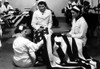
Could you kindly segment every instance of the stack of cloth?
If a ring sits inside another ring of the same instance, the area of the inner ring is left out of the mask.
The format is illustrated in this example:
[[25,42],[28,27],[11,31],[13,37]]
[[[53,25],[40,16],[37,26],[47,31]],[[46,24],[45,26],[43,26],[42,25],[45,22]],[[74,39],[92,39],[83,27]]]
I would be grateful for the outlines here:
[[2,18],[5,22],[6,19],[6,21],[9,26],[13,25],[15,27],[23,23],[25,24],[27,22],[24,22],[28,19],[26,18],[29,17],[29,12],[23,12],[15,10],[13,13],[4,15]]

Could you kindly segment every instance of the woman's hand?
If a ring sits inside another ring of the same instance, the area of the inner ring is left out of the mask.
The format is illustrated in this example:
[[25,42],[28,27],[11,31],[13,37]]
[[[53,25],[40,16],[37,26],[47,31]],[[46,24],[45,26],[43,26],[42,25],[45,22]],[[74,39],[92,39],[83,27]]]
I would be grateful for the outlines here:
[[40,27],[38,30],[39,31],[41,31],[45,28]]

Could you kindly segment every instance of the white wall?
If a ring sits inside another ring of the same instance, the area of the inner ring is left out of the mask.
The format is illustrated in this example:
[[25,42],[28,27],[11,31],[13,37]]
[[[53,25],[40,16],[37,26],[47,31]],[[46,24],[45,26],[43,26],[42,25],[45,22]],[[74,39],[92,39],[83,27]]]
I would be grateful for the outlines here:
[[8,0],[11,5],[15,8],[18,8],[22,10],[22,11],[26,10],[23,8],[31,8],[32,6],[35,2],[35,0]]
[[55,12],[56,16],[60,17],[65,16],[61,13],[62,7],[63,9],[66,5],[67,7],[68,0],[47,0],[47,3],[50,8]]
[[[98,5],[98,0],[92,0],[92,6],[94,7]],[[100,0],[99,1],[100,3]]]
[[[46,0],[47,4],[51,10],[52,9],[54,11],[57,17],[63,17],[64,16],[61,12],[62,8],[66,6],[68,2],[68,0]],[[22,10],[23,11],[25,11],[24,7],[25,8],[31,8],[32,6],[35,2],[35,0],[8,0],[11,5],[15,8],[18,8]]]
[[[96,7],[98,4],[98,0],[87,0],[85,1],[89,1],[91,6],[92,7]],[[99,1],[100,3],[100,0]]]

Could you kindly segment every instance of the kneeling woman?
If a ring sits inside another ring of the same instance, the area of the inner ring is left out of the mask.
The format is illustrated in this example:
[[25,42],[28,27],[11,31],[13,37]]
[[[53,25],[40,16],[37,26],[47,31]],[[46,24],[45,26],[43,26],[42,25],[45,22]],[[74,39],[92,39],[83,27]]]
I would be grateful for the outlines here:
[[14,49],[13,61],[14,65],[18,67],[28,67],[33,66],[36,58],[35,51],[36,51],[42,46],[43,42],[43,40],[42,40],[36,44],[30,41],[27,37],[31,32],[30,29],[25,26],[21,25],[15,29],[16,37],[13,43],[13,51]]

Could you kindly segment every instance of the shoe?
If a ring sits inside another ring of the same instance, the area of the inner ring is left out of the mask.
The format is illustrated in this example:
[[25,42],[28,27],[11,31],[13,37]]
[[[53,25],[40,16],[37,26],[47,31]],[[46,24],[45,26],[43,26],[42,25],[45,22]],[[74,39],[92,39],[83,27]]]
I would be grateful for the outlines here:
[[62,62],[58,63],[55,63],[62,66],[66,66],[67,64],[67,62]]
[[43,62],[37,61],[36,61],[34,65],[35,67],[38,66],[43,66],[45,64]]
[[59,65],[64,66],[78,66],[77,63],[73,63],[61,62],[60,64],[56,63]]
[[60,65],[63,66],[67,66],[67,62],[61,62]]
[[62,66],[68,66],[67,62],[62,62],[58,63],[55,63]]
[[91,61],[89,60],[78,59],[74,61],[77,61],[75,62],[82,63],[89,63]]
[[75,62],[81,63],[83,62],[79,59],[76,59]]

